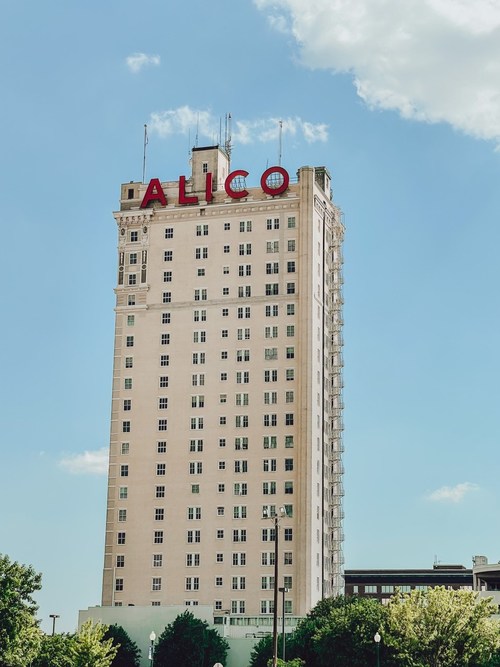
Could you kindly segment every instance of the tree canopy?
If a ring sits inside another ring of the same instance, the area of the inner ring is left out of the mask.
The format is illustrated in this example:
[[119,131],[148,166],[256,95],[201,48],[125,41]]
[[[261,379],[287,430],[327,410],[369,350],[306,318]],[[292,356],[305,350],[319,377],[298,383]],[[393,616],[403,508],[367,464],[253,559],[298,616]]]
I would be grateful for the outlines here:
[[392,597],[386,608],[384,623],[381,631],[384,643],[393,658],[394,663],[403,667],[466,667],[492,664],[492,660],[500,647],[500,625],[490,617],[497,611],[495,606],[489,599],[478,599],[475,592],[464,590],[449,590],[442,587],[437,587],[424,591],[414,590],[406,594],[398,593]]
[[158,640],[154,657],[154,663],[156,667],[171,667],[171,665],[189,665],[189,667],[211,667],[218,662],[225,664],[228,648],[228,643],[216,630],[210,629],[206,622],[196,618],[187,610],[175,619],[171,624],[167,625]]
[[117,652],[111,664],[111,667],[139,667],[141,653],[136,643],[132,641],[127,632],[119,625],[114,624],[109,626],[104,635],[104,639],[112,639],[113,645],[117,648]]
[[72,663],[73,667],[110,667],[117,652],[117,647],[113,645],[113,640],[104,637],[107,630],[107,626],[94,622],[90,619],[82,625],[79,632],[75,636],[70,648],[70,653],[73,659]]
[[[386,606],[373,599],[341,596],[320,601],[287,639],[286,657],[289,661],[300,657],[308,667],[363,667],[376,664],[376,648],[374,637],[377,631],[381,634],[380,651],[381,663],[386,667],[500,667],[500,624],[490,617],[496,612],[496,607],[489,600],[477,599],[475,592],[434,588],[427,591],[413,591],[407,594],[397,593]],[[251,667],[265,667],[272,654],[271,638],[265,638],[255,646],[251,656]]]
[[35,615],[37,610],[37,606],[32,596],[33,593],[41,589],[41,576],[30,566],[23,565],[10,560],[7,555],[0,555],[0,666],[15,667],[23,667],[31,662],[38,652],[41,640],[41,635]]

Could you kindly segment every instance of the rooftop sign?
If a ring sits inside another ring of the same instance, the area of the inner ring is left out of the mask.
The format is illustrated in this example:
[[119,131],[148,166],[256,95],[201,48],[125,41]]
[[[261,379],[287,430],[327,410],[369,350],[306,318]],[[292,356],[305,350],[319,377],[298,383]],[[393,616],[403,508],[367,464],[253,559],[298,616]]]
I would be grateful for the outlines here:
[[[285,192],[289,185],[289,174],[285,169],[279,166],[274,166],[265,170],[260,179],[260,185],[263,192],[271,196],[278,196]],[[146,208],[151,202],[159,202],[161,206],[168,206],[167,196],[163,189],[159,179],[155,178],[150,180],[139,208]],[[240,199],[248,196],[249,192],[245,189],[234,188],[234,181],[239,178],[245,178],[250,174],[244,170],[237,170],[230,173],[225,180],[224,187],[226,194],[232,199]],[[178,205],[196,205],[199,201],[198,196],[186,194],[186,176],[179,176]],[[212,182],[213,183],[212,173],[208,172],[205,178],[205,199],[208,204],[213,200]]]

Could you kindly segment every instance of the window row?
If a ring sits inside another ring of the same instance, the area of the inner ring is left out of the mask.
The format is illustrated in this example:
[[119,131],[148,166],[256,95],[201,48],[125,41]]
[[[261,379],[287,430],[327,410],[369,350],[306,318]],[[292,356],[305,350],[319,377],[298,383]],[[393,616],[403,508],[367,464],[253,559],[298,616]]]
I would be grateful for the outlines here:
[[[249,449],[249,436],[238,436],[234,438],[234,449],[238,451],[240,450],[245,451]],[[278,436],[270,435],[264,435],[262,441],[262,445],[264,449],[276,449],[278,446]],[[189,452],[202,452],[204,449],[204,439],[190,439],[189,444]],[[157,453],[162,454],[167,452],[167,441],[161,440],[156,443]],[[294,435],[284,435],[284,444],[285,448],[294,448]],[[122,442],[120,449],[121,455],[128,455],[130,452],[130,442]],[[120,476],[128,476],[128,464],[120,465]],[[227,438],[218,438],[218,444],[220,448],[225,448],[227,444]],[[293,469],[293,459],[285,459],[285,466],[292,466],[287,468],[289,471]],[[276,459],[265,459],[271,461]]]
[[[194,248],[194,257],[196,260],[209,259],[209,246],[198,246]],[[243,243],[237,243],[238,256],[248,256],[252,255],[252,243],[248,242]],[[266,253],[280,253],[280,241],[276,239],[272,240],[267,240],[265,243]],[[164,262],[172,262],[174,258],[174,249],[167,249],[163,251],[163,258]],[[288,239],[286,242],[286,252],[296,252],[296,239]],[[228,244],[223,244],[223,253],[228,255],[231,251],[231,246]],[[129,255],[129,264],[131,263]]]

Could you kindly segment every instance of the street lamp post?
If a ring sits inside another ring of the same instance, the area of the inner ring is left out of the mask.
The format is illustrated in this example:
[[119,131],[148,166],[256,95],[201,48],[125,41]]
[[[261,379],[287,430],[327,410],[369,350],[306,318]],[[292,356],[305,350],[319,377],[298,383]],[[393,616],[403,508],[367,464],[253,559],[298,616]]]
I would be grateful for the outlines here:
[[55,631],[56,619],[60,617],[60,615],[56,614],[50,614],[49,616],[52,620],[52,636],[56,635],[55,634]]
[[154,655],[155,645],[156,635],[154,631],[152,631],[149,637],[150,641],[149,654],[150,663],[151,667],[153,667],[154,659]]
[[374,636],[375,646],[376,644],[377,667],[380,667],[380,648],[381,636],[378,631],[377,631]]
[[279,525],[280,519],[286,516],[286,511],[283,506],[279,508],[279,512],[273,516],[268,516],[267,510],[264,510],[264,518],[272,518],[274,525],[274,538],[275,542],[274,559],[274,597],[273,620],[273,656],[272,667],[277,667],[278,639],[278,581],[279,571],[278,558],[279,536]]
[[285,633],[285,593],[288,593],[288,588],[280,587],[278,591],[282,593],[282,659],[285,663],[285,652],[286,648]]

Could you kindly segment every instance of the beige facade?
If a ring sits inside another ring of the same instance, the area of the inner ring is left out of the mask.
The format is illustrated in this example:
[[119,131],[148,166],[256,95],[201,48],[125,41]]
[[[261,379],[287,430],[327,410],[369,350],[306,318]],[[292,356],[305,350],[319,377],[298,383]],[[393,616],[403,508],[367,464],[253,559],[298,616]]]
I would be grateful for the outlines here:
[[[193,149],[192,174],[184,183],[175,181],[147,190],[154,200],[141,208],[148,186],[139,182],[122,185],[120,211],[114,214],[118,227],[118,273],[108,499],[102,605],[213,605],[215,615],[254,617],[272,615],[274,576],[273,521],[261,518],[284,507],[287,513],[279,527],[279,587],[287,587],[285,612],[292,616],[303,616],[319,599],[342,590],[342,354],[342,224],[339,210],[331,200],[329,176],[325,168],[302,167],[285,192],[272,197],[260,187],[249,188],[245,197],[235,198],[223,188],[231,168],[225,152],[217,147]],[[233,195],[239,191],[237,177],[231,181]],[[212,173],[212,186],[207,193],[207,175]]]

